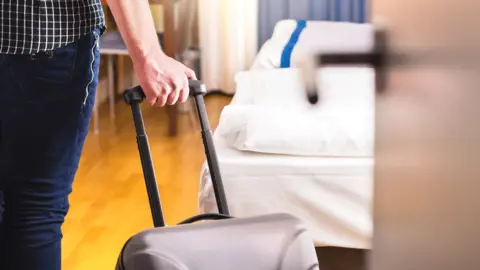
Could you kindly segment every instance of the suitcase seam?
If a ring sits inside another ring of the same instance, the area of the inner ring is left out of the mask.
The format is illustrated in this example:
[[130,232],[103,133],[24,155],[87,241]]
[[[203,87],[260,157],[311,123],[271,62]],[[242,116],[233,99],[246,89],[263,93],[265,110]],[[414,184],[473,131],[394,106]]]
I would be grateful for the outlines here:
[[[278,265],[277,269],[283,269],[283,263],[286,256],[292,244],[293,243],[303,234],[307,232],[307,229],[303,228],[304,229],[301,229],[294,234],[291,240],[287,240],[288,243],[285,246],[284,244],[280,254],[279,259]],[[311,266],[314,267],[316,266]],[[313,268],[308,268],[311,269]]]
[[120,269],[118,270],[125,270],[124,257],[125,250],[127,246],[131,241],[133,237],[130,237],[126,242],[122,248],[119,258],[119,263],[118,261],[119,267]]

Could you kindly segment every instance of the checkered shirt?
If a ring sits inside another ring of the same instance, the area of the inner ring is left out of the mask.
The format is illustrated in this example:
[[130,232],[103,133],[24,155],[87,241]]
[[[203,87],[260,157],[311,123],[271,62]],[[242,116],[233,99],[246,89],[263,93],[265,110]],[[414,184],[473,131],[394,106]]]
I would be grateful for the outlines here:
[[101,0],[0,0],[0,53],[5,54],[30,54],[45,51],[52,50],[75,41],[83,35],[88,33],[96,27],[105,28],[105,20]]

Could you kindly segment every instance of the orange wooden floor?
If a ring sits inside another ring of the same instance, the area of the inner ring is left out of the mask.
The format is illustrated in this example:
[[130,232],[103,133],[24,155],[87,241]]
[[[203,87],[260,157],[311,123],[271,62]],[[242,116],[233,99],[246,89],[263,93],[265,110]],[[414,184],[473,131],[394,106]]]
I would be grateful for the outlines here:
[[[64,235],[63,246],[63,270],[88,270],[113,269],[119,253],[125,241],[132,235],[146,228],[150,228],[152,224],[141,167],[137,150],[134,130],[129,108],[120,101],[116,106],[117,116],[115,120],[110,120],[104,107],[101,111],[101,133],[97,135],[89,135],[70,199],[71,208],[63,228]],[[179,136],[172,138],[166,136],[167,132],[166,117],[163,109],[145,106],[144,114],[159,186],[167,223],[174,224],[197,213],[197,196],[201,167],[204,161],[203,147],[198,127],[191,125],[188,114],[180,115]],[[217,125],[219,113],[231,98],[212,96],[206,100],[212,128]]]

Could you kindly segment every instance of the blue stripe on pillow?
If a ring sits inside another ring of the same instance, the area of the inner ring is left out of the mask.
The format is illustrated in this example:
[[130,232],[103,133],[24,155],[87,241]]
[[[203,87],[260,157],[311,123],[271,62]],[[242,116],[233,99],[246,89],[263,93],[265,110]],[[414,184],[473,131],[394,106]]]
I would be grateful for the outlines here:
[[294,48],[297,43],[302,32],[306,27],[306,20],[298,20],[297,22],[297,26],[293,33],[292,34],[282,53],[281,58],[280,68],[289,68],[291,65],[291,58]]

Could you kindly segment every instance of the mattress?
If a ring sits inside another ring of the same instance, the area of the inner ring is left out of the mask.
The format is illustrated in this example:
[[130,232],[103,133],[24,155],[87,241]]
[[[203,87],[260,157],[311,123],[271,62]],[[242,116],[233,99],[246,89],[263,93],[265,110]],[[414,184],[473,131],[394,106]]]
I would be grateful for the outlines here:
[[[373,158],[336,158],[304,157],[244,152],[228,147],[219,137],[215,135],[215,143],[227,199],[231,214],[236,217],[247,217],[262,214],[284,212],[295,215],[303,221],[312,233],[316,246],[331,246],[351,248],[370,249],[372,226],[371,206],[373,183]],[[208,166],[204,165],[200,181],[199,206],[201,213],[212,212],[217,212],[214,194],[208,170]]]

